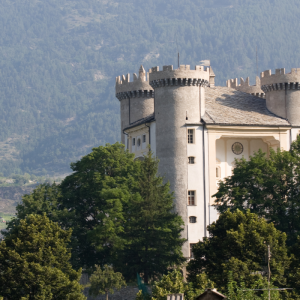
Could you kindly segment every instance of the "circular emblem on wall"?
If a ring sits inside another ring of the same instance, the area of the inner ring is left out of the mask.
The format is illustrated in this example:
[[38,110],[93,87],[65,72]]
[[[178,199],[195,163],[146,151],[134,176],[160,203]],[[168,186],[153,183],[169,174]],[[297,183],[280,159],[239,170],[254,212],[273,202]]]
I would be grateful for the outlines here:
[[239,155],[243,152],[243,145],[241,143],[237,142],[235,142],[232,146],[232,150],[234,154]]

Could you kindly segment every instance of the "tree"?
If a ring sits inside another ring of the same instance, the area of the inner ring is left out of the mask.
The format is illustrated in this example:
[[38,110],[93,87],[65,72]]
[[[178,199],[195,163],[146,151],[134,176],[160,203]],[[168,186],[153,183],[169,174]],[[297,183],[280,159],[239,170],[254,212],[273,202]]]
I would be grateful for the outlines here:
[[59,209],[67,211],[64,224],[65,228],[73,228],[72,241],[72,262],[75,267],[93,268],[95,262],[102,263],[112,263],[113,255],[118,249],[122,248],[125,243],[124,239],[121,234],[124,230],[124,210],[130,200],[132,192],[136,184],[136,177],[139,173],[139,163],[134,161],[134,155],[125,150],[123,144],[118,143],[111,145],[102,146],[93,149],[91,153],[81,158],[81,160],[71,165],[73,173],[64,179],[60,187],[62,195],[59,205]]
[[220,213],[224,212],[228,209],[234,211],[238,209],[245,212],[247,209],[274,224],[276,228],[287,233],[289,245],[295,242],[300,229],[300,192],[299,188],[300,182],[300,136],[297,141],[293,142],[290,151],[284,151],[279,149],[275,152],[271,148],[269,158],[261,150],[256,153],[247,161],[243,159],[236,161],[236,166],[231,177],[225,178],[219,185],[218,192],[214,195],[216,198],[215,202]]
[[163,184],[163,178],[157,176],[158,161],[151,157],[150,152],[143,162],[134,159],[134,155],[125,150],[123,145],[117,143],[96,148],[91,153],[72,165],[73,173],[64,179],[61,185],[54,185],[45,184],[38,187],[29,195],[23,196],[23,202],[17,208],[17,217],[9,225],[10,229],[17,225],[20,220],[30,213],[42,214],[44,211],[50,219],[58,222],[62,228],[73,228],[71,241],[72,253],[72,265],[76,268],[82,267],[86,269],[93,268],[95,261],[99,264],[113,264],[116,270],[121,272],[128,279],[134,279],[137,272],[143,274],[145,282],[148,282],[149,278],[166,273],[169,266],[179,264],[184,260],[182,256],[181,247],[185,240],[180,237],[183,223],[182,218],[173,212],[173,197],[169,190],[169,183]]
[[158,160],[152,157],[150,150],[140,163],[140,172],[137,177],[137,187],[128,204],[128,209],[124,210],[125,218],[124,231],[122,235],[125,242],[124,248],[118,251],[118,261],[117,266],[127,278],[134,278],[137,273],[141,273],[146,284],[148,283],[150,278],[153,278],[166,272],[169,266],[181,264],[184,260],[181,250],[182,246],[185,241],[180,235],[182,230],[183,224],[181,217],[174,213],[173,196],[170,192],[169,183],[163,183],[163,177],[157,176],[158,166]]
[[289,286],[293,287],[292,295],[292,299],[300,299],[300,257],[299,252],[300,254],[300,237],[299,237],[294,245],[290,247],[291,258],[291,262],[288,274],[288,280]]
[[16,210],[16,216],[9,222],[7,227],[8,231],[13,228],[19,224],[21,220],[25,219],[28,215],[33,214],[42,215],[46,214],[47,217],[52,221],[57,222],[61,224],[63,221],[63,214],[58,208],[58,202],[61,195],[59,187],[55,183],[51,185],[47,184],[42,184],[38,186],[29,194],[23,195],[22,202],[17,205]]
[[208,278],[215,282],[218,289],[225,290],[229,271],[233,273],[233,280],[239,283],[243,279],[246,283],[248,287],[260,277],[261,272],[265,272],[267,263],[265,259],[267,251],[267,245],[270,245],[272,254],[270,263],[271,269],[272,279],[275,285],[282,286],[286,284],[285,271],[288,269],[290,262],[287,252],[286,241],[286,234],[281,232],[275,228],[273,224],[268,224],[265,219],[259,217],[255,214],[248,211],[245,214],[238,210],[232,213],[229,210],[220,215],[219,219],[208,227],[210,236],[194,246],[193,251],[195,259],[190,261],[187,267],[189,274],[189,280],[195,281],[197,275],[203,272],[207,274]]
[[[232,272],[228,272],[227,295],[227,299],[230,300],[269,300],[269,293],[268,288],[273,289],[269,292],[272,300],[287,299],[291,299],[287,297],[281,297],[287,295],[286,291],[281,291],[281,294],[271,282],[270,286],[266,278],[260,278],[251,284],[251,286],[247,288],[245,283],[242,280],[238,283],[232,279]],[[262,291],[257,291],[257,289],[264,290]]]
[[[151,300],[165,300],[168,294],[180,293],[184,293],[184,298],[188,300],[193,300],[197,296],[203,292],[204,292],[205,288],[209,288],[213,287],[213,283],[208,279],[204,273],[198,276],[196,283],[188,282],[184,281],[183,276],[180,269],[176,268],[167,274],[162,276],[162,277],[159,281],[155,281],[153,285],[152,291],[152,295]],[[137,300],[142,300],[143,297],[140,290],[137,296]]]
[[81,275],[81,270],[77,271],[73,270],[69,260],[71,256],[68,246],[71,234],[71,230],[66,231],[61,229],[59,225],[49,220],[45,215],[41,216],[37,215],[30,215],[25,219],[20,221],[20,224],[15,226],[0,244],[0,293],[4,298],[11,299],[26,299],[30,300],[37,299],[62,299],[77,300],[86,299],[81,292],[82,288],[78,282]]
[[91,276],[89,280],[90,281],[90,285],[89,294],[95,297],[99,295],[104,294],[106,295],[106,300],[108,300],[108,295],[109,291],[112,295],[114,293],[114,289],[119,289],[123,286],[126,286],[126,283],[121,273],[117,272],[114,272],[113,268],[111,266],[105,265],[104,266],[103,271],[100,266],[96,265],[96,270]]

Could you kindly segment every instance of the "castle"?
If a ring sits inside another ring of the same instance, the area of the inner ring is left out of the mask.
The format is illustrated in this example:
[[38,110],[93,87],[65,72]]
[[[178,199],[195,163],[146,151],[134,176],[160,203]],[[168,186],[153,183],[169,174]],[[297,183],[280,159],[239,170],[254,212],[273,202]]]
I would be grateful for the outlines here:
[[267,153],[271,148],[288,150],[292,142],[300,132],[300,69],[294,69],[286,74],[284,69],[277,69],[273,75],[270,70],[261,73],[261,77],[256,79],[256,85],[250,87],[249,80],[241,80],[239,85],[237,79],[227,81],[227,87],[215,87],[215,75],[211,67],[196,66],[192,71],[189,65],[181,65],[177,70],[171,66],[164,66],[161,72],[158,67],[151,68],[147,74],[141,65],[138,76],[134,73],[132,83],[129,75],[116,78],[116,97],[120,100],[121,114],[121,131],[122,141],[128,150],[141,159],[148,149],[149,144],[153,153],[160,159],[159,173],[168,179],[175,196],[175,209],[185,222],[183,235],[188,241],[183,248],[184,257],[192,257],[192,246],[207,235],[206,227],[217,219],[218,215],[213,203],[213,195],[217,192],[218,182],[231,174],[236,160],[243,157],[247,159],[256,151],[260,149]]

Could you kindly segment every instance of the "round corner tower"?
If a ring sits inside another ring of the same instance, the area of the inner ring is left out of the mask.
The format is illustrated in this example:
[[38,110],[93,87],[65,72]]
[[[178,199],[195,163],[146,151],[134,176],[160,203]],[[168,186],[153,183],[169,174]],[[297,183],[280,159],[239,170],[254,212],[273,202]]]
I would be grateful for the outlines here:
[[121,81],[120,76],[116,77],[116,96],[120,102],[121,120],[121,140],[124,145],[125,143],[125,137],[123,133],[124,129],[129,126],[135,122],[144,118],[154,113],[154,92],[152,88],[149,84],[149,75],[146,80],[146,74],[145,70],[142,65],[139,70],[139,77],[134,72],[133,77],[133,82],[130,82],[130,76],[128,73],[125,78],[124,74]]
[[300,126],[300,69],[292,68],[291,73],[285,74],[285,68],[282,69],[276,69],[275,74],[272,74],[270,69],[261,73],[261,79],[262,89],[266,94],[266,104],[268,109],[273,113],[281,117],[286,119],[290,122],[292,126]]
[[[159,169],[159,173],[164,176],[169,180],[171,190],[174,191],[175,201],[175,209],[182,218],[185,223],[185,228],[182,234],[184,238],[187,238],[187,196],[188,180],[187,176],[188,166],[187,148],[188,138],[188,124],[200,124],[201,118],[205,112],[205,87],[209,85],[210,77],[209,69],[205,70],[203,66],[196,66],[195,70],[190,70],[190,65],[181,65],[179,69],[173,70],[173,66],[163,66],[163,70],[159,72],[159,67],[150,68],[149,82],[155,91],[155,109],[156,131],[156,155],[160,160]],[[185,257],[189,257],[188,243],[183,248],[183,253]]]

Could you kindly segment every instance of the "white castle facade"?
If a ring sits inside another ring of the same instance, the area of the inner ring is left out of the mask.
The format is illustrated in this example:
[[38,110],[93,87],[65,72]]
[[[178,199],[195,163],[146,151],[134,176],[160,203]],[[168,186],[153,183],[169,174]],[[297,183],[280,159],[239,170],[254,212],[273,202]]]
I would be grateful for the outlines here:
[[188,241],[183,248],[184,257],[190,257],[192,246],[207,235],[206,227],[218,218],[212,195],[217,192],[218,182],[224,178],[231,175],[235,160],[243,157],[247,159],[256,151],[260,149],[267,153],[271,148],[288,150],[292,142],[300,132],[300,69],[293,69],[287,75],[284,69],[277,69],[274,75],[270,70],[261,73],[261,79],[257,78],[254,86],[249,86],[249,79],[238,84],[237,79],[227,81],[227,87],[215,87],[215,75],[211,68],[196,66],[194,71],[187,65],[183,65],[173,71],[173,66],[164,66],[161,72],[158,67],[151,68],[147,74],[141,65],[139,75],[133,74],[133,79],[131,83],[129,75],[116,78],[116,97],[120,100],[121,112],[121,127],[122,141],[129,151],[142,158],[150,144],[151,151],[160,159],[159,173],[169,180],[175,197],[175,209],[185,222],[183,235]]

